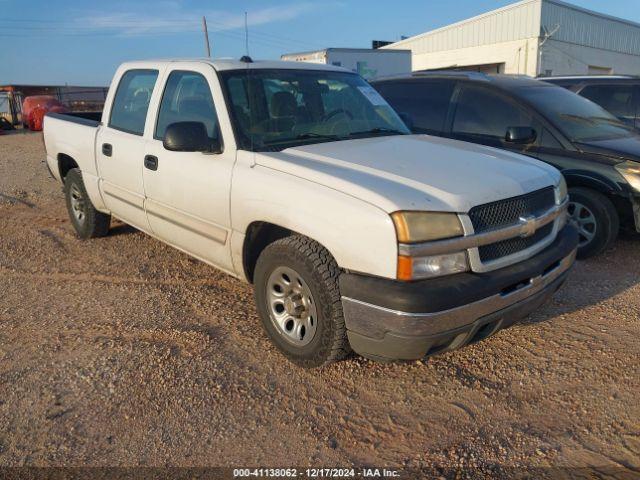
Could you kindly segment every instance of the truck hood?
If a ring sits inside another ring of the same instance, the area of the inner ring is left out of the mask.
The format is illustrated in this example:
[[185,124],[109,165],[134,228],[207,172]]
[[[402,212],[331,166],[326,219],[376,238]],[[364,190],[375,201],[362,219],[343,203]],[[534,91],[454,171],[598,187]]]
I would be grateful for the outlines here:
[[256,164],[296,176],[302,179],[321,184],[375,205],[389,213],[400,210],[419,210],[466,213],[475,206],[520,195],[559,183],[561,174],[554,168],[531,158],[506,151],[459,141],[424,135],[400,135],[315,144],[287,149],[280,152],[256,153]]

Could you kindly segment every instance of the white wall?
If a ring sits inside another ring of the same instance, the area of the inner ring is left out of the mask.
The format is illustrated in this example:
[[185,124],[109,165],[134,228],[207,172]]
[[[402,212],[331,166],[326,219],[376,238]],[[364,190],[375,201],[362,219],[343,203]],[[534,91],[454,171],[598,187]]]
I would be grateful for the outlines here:
[[532,76],[536,74],[538,38],[527,39],[459,49],[413,55],[412,66],[413,70],[452,68],[458,66],[467,66],[504,63],[504,74],[527,74]]
[[329,50],[327,58],[327,63],[345,68],[358,73],[368,80],[388,76],[404,74],[409,74],[412,70],[412,56],[410,51],[375,51],[365,52],[353,51]]
[[[555,39],[571,44],[582,45],[588,47],[627,54],[636,55],[640,54],[640,25],[623,19],[611,17],[602,13],[590,11],[558,0],[545,0],[542,4],[541,25],[550,32],[559,27],[554,35]],[[630,8],[639,6],[637,0],[628,3]]]
[[640,56],[621,53],[551,40],[548,40],[543,47],[542,58],[542,71],[551,70],[553,75],[585,75],[589,73],[589,66],[603,67],[612,69],[611,73],[618,74],[640,75]]
[[523,1],[450,25],[403,40],[384,47],[384,49],[411,49],[415,55],[479,47],[485,45],[495,45],[538,36],[540,31],[541,13],[541,6],[542,0],[523,0]]
[[358,73],[368,80],[388,76],[406,74],[412,72],[412,58],[411,51],[407,50],[402,51],[396,50],[341,49],[328,49],[320,51],[295,54],[286,54],[281,56],[281,60],[335,65]]

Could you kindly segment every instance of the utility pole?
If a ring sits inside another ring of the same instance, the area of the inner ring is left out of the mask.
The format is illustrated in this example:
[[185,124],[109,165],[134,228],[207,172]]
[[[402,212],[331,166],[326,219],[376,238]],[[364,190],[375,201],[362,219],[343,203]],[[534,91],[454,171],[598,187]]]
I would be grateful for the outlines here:
[[203,29],[205,40],[205,44],[207,56],[209,58],[211,57],[210,46],[206,18],[204,15],[202,18],[203,25]]

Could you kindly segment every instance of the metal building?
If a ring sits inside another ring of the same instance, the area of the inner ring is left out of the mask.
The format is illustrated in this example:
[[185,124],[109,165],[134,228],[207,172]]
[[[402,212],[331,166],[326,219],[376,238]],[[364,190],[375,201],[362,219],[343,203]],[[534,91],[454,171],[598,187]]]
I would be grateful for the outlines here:
[[281,60],[326,64],[343,67],[358,73],[366,79],[371,80],[379,77],[411,73],[411,51],[402,49],[384,50],[380,49],[342,48],[327,48],[325,49],[306,52],[285,54],[281,56]]
[[539,75],[629,74],[640,75],[640,24],[588,10],[557,0],[525,0],[469,19],[382,47],[386,49],[408,49],[412,51],[412,70],[462,69],[498,73]]

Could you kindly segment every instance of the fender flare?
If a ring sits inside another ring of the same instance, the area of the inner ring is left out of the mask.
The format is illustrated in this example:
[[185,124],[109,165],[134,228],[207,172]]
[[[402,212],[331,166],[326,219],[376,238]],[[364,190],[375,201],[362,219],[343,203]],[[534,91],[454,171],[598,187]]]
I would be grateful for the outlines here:
[[569,188],[576,187],[583,187],[590,188],[604,194],[623,194],[624,192],[620,185],[611,179],[603,175],[590,171],[575,169],[570,170],[563,170],[562,173],[566,180]]

